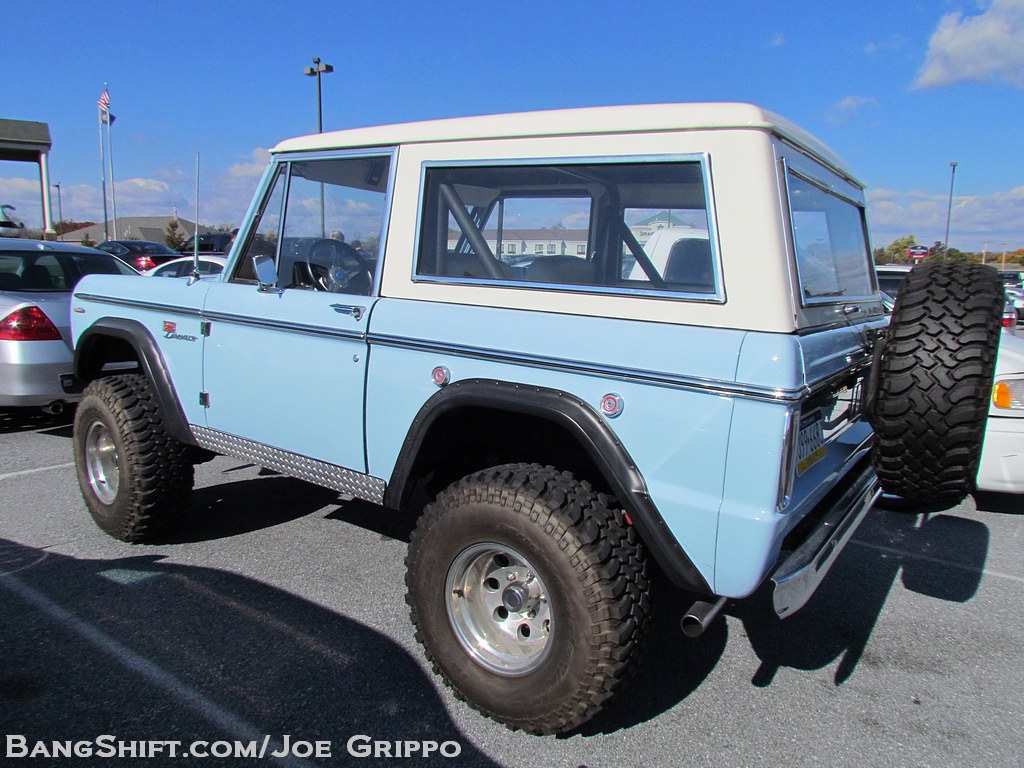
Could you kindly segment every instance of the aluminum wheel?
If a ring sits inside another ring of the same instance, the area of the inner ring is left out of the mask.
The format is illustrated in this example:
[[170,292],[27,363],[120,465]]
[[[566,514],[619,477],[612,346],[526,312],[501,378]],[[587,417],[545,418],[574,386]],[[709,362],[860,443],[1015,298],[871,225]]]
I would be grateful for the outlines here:
[[109,430],[102,421],[94,421],[88,428],[84,442],[85,454],[85,469],[89,484],[97,498],[103,503],[109,505],[116,499],[120,483],[119,457],[117,447]]
[[460,553],[449,568],[446,584],[448,618],[459,642],[468,655],[484,668],[501,675],[512,677],[524,675],[536,669],[548,655],[553,624],[548,592],[534,567],[518,552],[506,546],[494,543],[481,543],[472,546]]

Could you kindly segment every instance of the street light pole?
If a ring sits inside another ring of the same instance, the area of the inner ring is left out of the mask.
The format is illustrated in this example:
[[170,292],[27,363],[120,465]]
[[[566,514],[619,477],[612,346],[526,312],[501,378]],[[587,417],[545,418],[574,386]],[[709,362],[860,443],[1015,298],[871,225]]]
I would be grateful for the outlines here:
[[308,76],[316,77],[317,81],[317,110],[318,132],[323,133],[322,112],[322,101],[321,78],[322,74],[333,72],[333,65],[322,63],[320,57],[312,57],[313,67],[305,67],[304,74]]
[[58,215],[59,221],[58,228],[59,226],[58,236],[60,241],[63,241],[63,228],[64,230],[63,221],[61,195],[61,185],[59,181],[53,185],[56,188],[58,196]]
[[[323,133],[322,108],[322,99],[321,76],[324,74],[333,72],[333,65],[322,63],[320,57],[312,57],[313,67],[305,67],[304,74],[308,76],[316,77],[317,83],[317,115],[318,133]],[[321,228],[321,237],[326,237],[325,216],[324,187],[322,182],[320,186]]]
[[951,172],[951,179],[949,197],[949,202],[947,212],[947,219],[943,253],[943,259],[947,258],[949,249],[948,244],[953,194],[953,186],[955,178],[955,170],[958,164],[956,161],[950,162]]

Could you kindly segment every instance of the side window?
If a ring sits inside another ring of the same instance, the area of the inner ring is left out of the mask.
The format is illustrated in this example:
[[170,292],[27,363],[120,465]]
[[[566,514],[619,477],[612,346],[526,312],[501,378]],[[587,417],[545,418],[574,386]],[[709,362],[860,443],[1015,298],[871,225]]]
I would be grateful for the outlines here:
[[699,161],[590,164],[434,167],[427,168],[424,212],[416,272],[419,279],[498,282],[613,292],[652,291],[713,296],[720,295],[720,271],[713,239],[703,164]]
[[262,254],[275,256],[281,286],[337,293],[370,295],[381,253],[390,159],[387,155],[298,161],[282,166],[261,210],[255,227],[249,239],[234,279],[251,279],[242,270],[251,271],[252,256]]
[[791,217],[798,270],[804,303],[834,302],[849,298],[869,296],[874,293],[871,278],[873,264],[862,207],[823,188],[791,171],[788,176]]

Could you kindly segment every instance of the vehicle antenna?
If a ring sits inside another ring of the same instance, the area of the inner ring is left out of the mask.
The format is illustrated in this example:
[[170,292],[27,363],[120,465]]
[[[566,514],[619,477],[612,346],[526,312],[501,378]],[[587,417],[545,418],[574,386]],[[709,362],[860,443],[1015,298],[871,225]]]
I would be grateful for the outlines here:
[[192,282],[198,281],[200,277],[198,254],[199,248],[199,234],[198,230],[199,224],[199,214],[200,204],[199,200],[200,178],[200,154],[197,150],[196,157],[196,188],[195,192],[196,202],[196,210],[195,229],[193,241],[193,263]]

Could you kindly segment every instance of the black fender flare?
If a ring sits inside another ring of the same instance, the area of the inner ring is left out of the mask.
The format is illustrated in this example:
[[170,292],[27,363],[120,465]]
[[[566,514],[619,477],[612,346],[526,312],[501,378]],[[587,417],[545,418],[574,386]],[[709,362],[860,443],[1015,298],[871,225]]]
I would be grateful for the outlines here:
[[384,505],[401,509],[416,482],[411,473],[423,443],[433,424],[446,414],[463,407],[484,407],[543,418],[558,425],[571,435],[586,452],[637,528],[642,540],[665,573],[679,587],[704,594],[712,594],[711,588],[672,534],[649,494],[643,477],[627,450],[601,415],[584,400],[563,391],[496,380],[468,379],[446,385],[425,402],[415,417],[405,439],[385,494]]
[[133,349],[142,372],[151,383],[159,406],[164,427],[171,436],[184,444],[196,446],[196,442],[180,404],[167,366],[159,346],[147,327],[139,321],[114,317],[102,317],[88,327],[76,341],[74,355],[74,374],[82,386],[103,375],[102,364],[96,365],[94,352],[106,339],[113,338],[126,343]]

